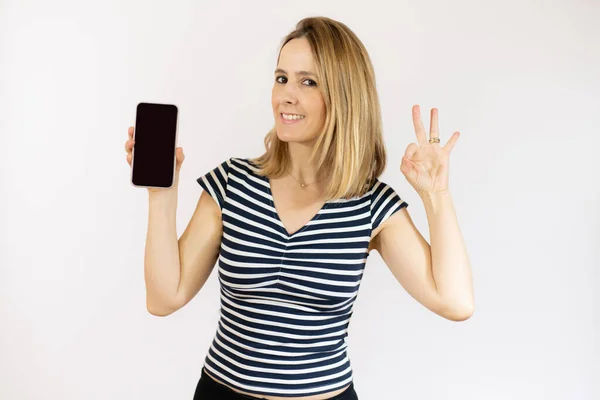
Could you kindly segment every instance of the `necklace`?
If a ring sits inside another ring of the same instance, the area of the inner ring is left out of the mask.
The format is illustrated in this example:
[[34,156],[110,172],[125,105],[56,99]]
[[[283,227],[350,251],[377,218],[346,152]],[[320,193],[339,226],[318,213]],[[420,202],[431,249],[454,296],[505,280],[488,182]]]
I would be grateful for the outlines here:
[[302,188],[303,188],[311,184],[318,182],[319,180],[312,182],[304,184],[306,183],[302,183],[297,180],[299,179],[296,179],[288,170],[288,174],[299,183]]

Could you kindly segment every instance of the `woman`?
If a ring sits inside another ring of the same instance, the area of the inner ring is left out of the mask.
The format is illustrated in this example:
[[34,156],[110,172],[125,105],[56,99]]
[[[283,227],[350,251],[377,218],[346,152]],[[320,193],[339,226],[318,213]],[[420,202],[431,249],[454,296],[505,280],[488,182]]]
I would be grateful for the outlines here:
[[[323,17],[303,19],[283,41],[274,76],[272,103],[275,125],[265,138],[266,153],[257,159],[232,157],[197,179],[204,190],[185,233],[177,241],[175,223],[178,176],[184,157],[181,147],[177,149],[176,184],[170,189],[150,189],[150,213],[145,258],[145,272],[148,310],[155,315],[167,315],[186,305],[204,285],[218,258],[221,290],[221,314],[216,335],[206,357],[194,399],[357,399],[350,362],[346,353],[347,330],[368,255],[374,248],[411,296],[438,315],[457,321],[468,319],[473,312],[473,293],[468,257],[459,230],[448,187],[448,156],[458,137],[457,131],[443,148],[439,145],[437,110],[432,110],[429,142],[416,105],[412,111],[418,142],[407,147],[400,169],[424,202],[430,228],[431,248],[412,223],[404,202],[390,185],[378,180],[386,165],[380,110],[371,61],[362,43],[346,25]],[[129,164],[134,143],[132,126],[126,146]]]

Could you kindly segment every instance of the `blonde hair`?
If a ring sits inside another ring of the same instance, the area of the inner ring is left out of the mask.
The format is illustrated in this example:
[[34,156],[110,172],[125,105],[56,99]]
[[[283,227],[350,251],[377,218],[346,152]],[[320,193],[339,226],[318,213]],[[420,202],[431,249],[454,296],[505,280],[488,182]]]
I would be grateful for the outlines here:
[[[365,47],[355,34],[344,24],[326,17],[312,17],[299,20],[295,30],[288,34],[282,42],[279,51],[292,39],[306,38],[310,45],[314,60],[317,77],[326,108],[326,118],[322,132],[317,139],[310,160],[316,160],[319,179],[323,179],[327,182],[325,195],[328,201],[334,199],[346,199],[363,196],[385,169],[386,161],[386,153],[383,141],[381,113],[372,63]],[[252,160],[258,168],[256,173],[262,176],[278,177],[286,173],[289,167],[290,160],[286,142],[279,140],[275,125],[264,138],[266,153]]]

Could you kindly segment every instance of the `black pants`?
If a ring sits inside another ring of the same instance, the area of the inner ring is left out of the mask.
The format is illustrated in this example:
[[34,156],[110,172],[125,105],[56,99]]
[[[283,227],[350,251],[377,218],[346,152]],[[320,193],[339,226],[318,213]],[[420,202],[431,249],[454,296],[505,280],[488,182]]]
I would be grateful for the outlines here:
[[[197,385],[193,400],[256,400],[265,399],[262,397],[255,397],[239,393],[220,383],[215,381],[207,374],[206,374],[203,367],[201,377]],[[352,382],[349,387],[343,392],[333,397],[328,398],[328,400],[358,400],[357,394]]]

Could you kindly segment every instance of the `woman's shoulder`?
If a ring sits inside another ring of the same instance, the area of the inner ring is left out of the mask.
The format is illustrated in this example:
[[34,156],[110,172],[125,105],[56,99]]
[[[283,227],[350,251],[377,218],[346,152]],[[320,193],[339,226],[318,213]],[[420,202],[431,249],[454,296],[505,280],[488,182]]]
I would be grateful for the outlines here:
[[256,173],[259,169],[258,165],[252,157],[245,157],[233,156],[225,161],[228,167],[228,172],[236,171],[245,175],[256,175]]
[[233,164],[247,167],[248,168],[256,169],[257,168],[257,164],[255,163],[253,158],[249,157],[245,157],[233,156],[234,157],[230,157],[227,161],[231,164]]

